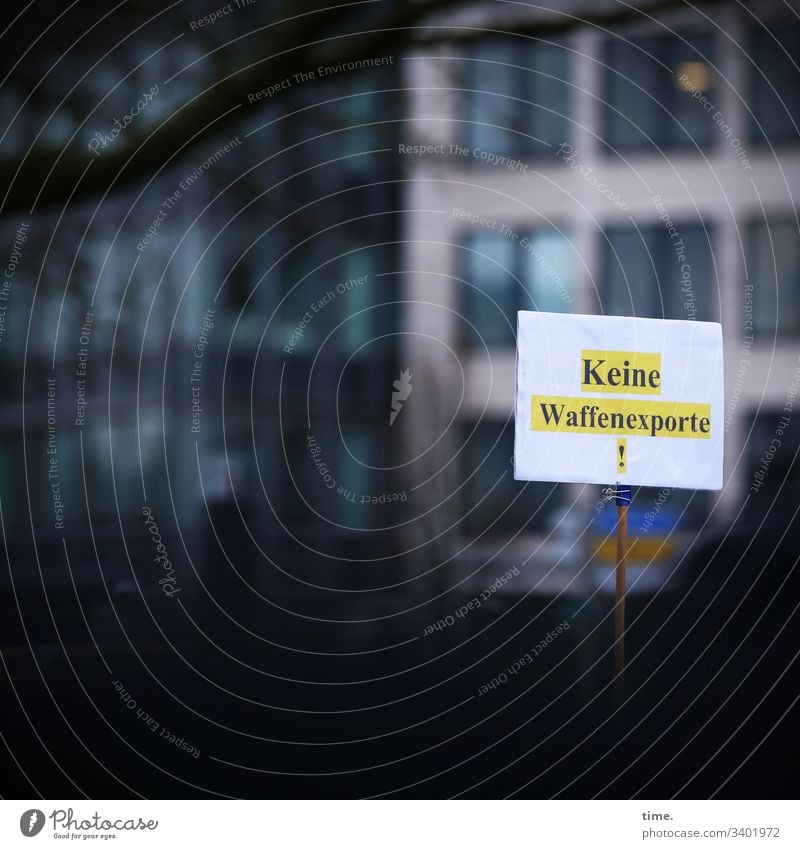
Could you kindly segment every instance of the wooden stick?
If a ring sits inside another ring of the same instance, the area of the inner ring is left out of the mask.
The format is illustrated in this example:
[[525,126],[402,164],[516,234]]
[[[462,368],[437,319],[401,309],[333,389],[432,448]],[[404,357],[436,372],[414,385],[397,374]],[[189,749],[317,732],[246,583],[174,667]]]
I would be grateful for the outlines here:
[[[616,552],[616,592],[615,615],[615,675],[617,699],[621,703],[624,698],[624,680],[625,658],[624,644],[625,620],[626,557],[628,545],[628,512],[629,494],[627,498],[617,497],[618,514],[617,523]],[[618,484],[617,489],[621,490]]]

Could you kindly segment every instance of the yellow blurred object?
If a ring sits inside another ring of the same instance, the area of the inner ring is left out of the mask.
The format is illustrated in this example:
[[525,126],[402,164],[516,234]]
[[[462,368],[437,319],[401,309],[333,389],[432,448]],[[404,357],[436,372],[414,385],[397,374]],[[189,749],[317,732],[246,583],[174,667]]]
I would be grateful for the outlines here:
[[711,68],[707,63],[696,61],[689,61],[680,64],[674,73],[674,79],[676,87],[689,92],[700,91],[706,91],[711,88],[713,81],[713,73]]
[[[664,538],[630,537],[627,557],[629,562],[658,562],[669,558],[676,552],[676,544],[673,540]],[[591,547],[597,558],[611,563],[615,562],[616,552],[616,541],[613,535],[608,538],[593,538]]]

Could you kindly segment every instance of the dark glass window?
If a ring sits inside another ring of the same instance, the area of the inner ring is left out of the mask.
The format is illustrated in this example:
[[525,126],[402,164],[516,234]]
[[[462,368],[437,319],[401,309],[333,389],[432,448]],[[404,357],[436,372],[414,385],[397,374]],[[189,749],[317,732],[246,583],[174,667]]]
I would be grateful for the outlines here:
[[[389,329],[394,311],[391,281],[377,276],[390,249],[380,244],[363,247],[353,238],[332,230],[327,233],[311,236],[306,242],[295,247],[271,276],[280,278],[286,299],[277,309],[276,317],[272,320],[270,338],[276,347],[288,346],[293,356],[313,356],[323,343],[340,356],[347,357],[357,351],[356,358],[372,357],[374,350],[369,343]],[[274,309],[280,300],[273,295]],[[271,284],[269,278],[262,286]]]
[[[76,499],[69,498],[70,482],[81,480],[78,437],[75,430],[64,427],[49,433],[43,430],[40,436],[29,432],[26,439],[28,471],[28,482],[37,534],[48,535],[63,535],[74,513],[83,509],[83,505]],[[113,500],[113,488],[106,492],[106,500]],[[62,508],[55,507],[59,497]]]
[[710,101],[714,102],[714,74],[711,64],[712,39],[708,34],[692,34],[681,37],[675,35],[662,35],[646,37],[615,38],[607,42],[605,58],[607,67],[605,71],[606,84],[605,139],[611,149],[673,148],[705,146],[712,142],[716,126],[698,97],[693,97],[694,92],[701,91]]
[[800,26],[796,23],[784,23],[771,29],[758,29],[752,33],[751,94],[749,101],[753,114],[753,139],[756,143],[798,141],[800,137],[800,86],[798,82],[797,62],[800,57]]
[[378,320],[376,310],[371,308],[376,301],[380,301],[377,290],[379,282],[375,277],[374,268],[375,250],[362,249],[347,251],[340,264],[343,279],[338,282],[346,288],[344,292],[336,291],[340,299],[339,320],[344,322],[339,329],[339,347],[343,354],[347,355],[358,350],[358,357],[368,356],[369,350],[368,342],[376,335]]
[[567,86],[566,82],[567,56],[563,45],[523,39],[483,41],[471,51],[465,64],[466,137],[475,157],[474,149],[499,154],[526,156],[546,152],[567,139]]
[[[93,521],[108,521],[117,520],[118,515],[123,519],[135,516],[143,501],[142,479],[147,487],[148,504],[154,509],[169,504],[168,494],[161,491],[153,475],[164,461],[164,443],[159,416],[156,411],[141,410],[138,424],[112,427],[110,440],[108,427],[99,426],[86,429],[83,442],[84,471]],[[69,451],[80,451],[80,445],[69,445]],[[60,441],[58,448],[61,455]]]
[[515,329],[515,310],[519,295],[518,290],[519,285],[514,273],[513,246],[510,240],[501,236],[480,234],[469,238],[466,260],[466,283],[464,289],[464,314],[473,327],[465,329],[466,339],[476,346],[482,342],[491,347],[513,344]]
[[[281,499],[280,519],[285,525],[296,526],[313,522],[315,518],[313,510],[318,510],[331,501],[329,485],[334,479],[331,471],[330,442],[317,432],[310,433],[303,427],[287,427],[281,437],[282,443],[278,464],[271,462],[271,471],[275,474]],[[328,447],[328,457],[324,452]]]
[[342,426],[337,461],[337,517],[340,524],[354,528],[369,528],[372,513],[370,509],[370,496],[379,494],[375,489],[376,473],[369,467],[376,465],[376,457],[379,447],[379,439],[376,435],[374,425],[355,423],[347,423]]
[[370,153],[387,146],[387,136],[395,108],[392,102],[381,95],[379,89],[392,87],[391,67],[387,66],[370,71],[369,80],[376,90],[365,89],[365,76],[357,75],[348,80],[339,78],[326,84],[298,87],[288,100],[289,110],[297,113],[288,115],[283,125],[287,149],[294,145],[292,156],[297,162],[296,176],[291,185],[294,198],[318,198],[340,191],[346,186],[376,176],[386,160],[385,154]]
[[686,320],[712,320],[712,300],[715,287],[709,236],[700,225],[677,225],[670,230],[661,225],[644,228],[611,228],[605,232],[605,255],[601,292],[601,306],[603,314]]
[[281,294],[286,297],[278,307],[273,321],[274,331],[271,336],[277,346],[290,348],[292,354],[296,356],[312,354],[331,328],[331,313],[330,306],[335,297],[334,289],[339,275],[336,269],[337,263],[328,261],[335,255],[332,251],[334,246],[321,235],[296,244],[280,264]]
[[753,322],[755,335],[764,337],[797,335],[800,330],[800,241],[797,224],[792,220],[774,220],[752,224],[749,231],[748,276],[753,286]]
[[476,233],[467,239],[464,255],[463,313],[473,327],[465,323],[464,338],[468,345],[495,347],[515,345],[516,315],[517,310],[536,310],[552,312],[571,312],[573,304],[575,265],[571,246],[565,236],[555,230],[548,229],[517,234],[517,239],[496,232]]

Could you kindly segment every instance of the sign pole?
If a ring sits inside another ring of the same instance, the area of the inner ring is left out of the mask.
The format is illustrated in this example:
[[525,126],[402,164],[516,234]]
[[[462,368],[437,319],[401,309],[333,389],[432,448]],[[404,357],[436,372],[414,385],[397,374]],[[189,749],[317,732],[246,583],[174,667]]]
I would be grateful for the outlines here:
[[631,487],[617,483],[615,493],[618,514],[616,532],[616,570],[615,615],[615,686],[618,704],[623,702],[624,696],[624,680],[625,658],[624,645],[625,619],[626,558],[628,547],[628,507],[631,502]]

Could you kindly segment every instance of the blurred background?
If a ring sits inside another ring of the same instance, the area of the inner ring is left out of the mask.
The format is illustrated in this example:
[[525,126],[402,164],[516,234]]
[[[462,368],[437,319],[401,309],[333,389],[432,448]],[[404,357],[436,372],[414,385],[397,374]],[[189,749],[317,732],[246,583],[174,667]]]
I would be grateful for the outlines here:
[[[4,376],[0,407],[2,794],[7,797],[373,796],[792,797],[797,794],[798,602],[800,247],[796,202],[800,195],[800,19],[796,2],[623,3],[382,2],[336,5],[235,0],[220,9],[192,0],[165,8],[143,0],[116,7],[82,0],[69,5],[33,2],[3,29],[0,350]],[[725,487],[718,493],[639,488],[630,511],[626,700],[614,700],[612,619],[615,510],[596,486],[516,482],[512,474],[516,311],[524,309],[722,322],[725,344]]]

